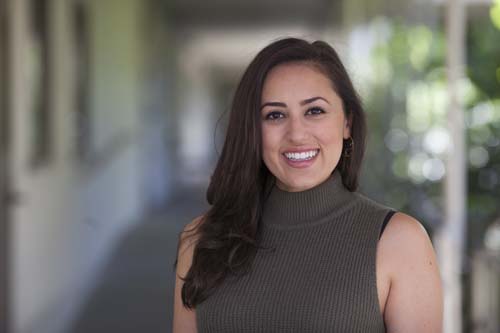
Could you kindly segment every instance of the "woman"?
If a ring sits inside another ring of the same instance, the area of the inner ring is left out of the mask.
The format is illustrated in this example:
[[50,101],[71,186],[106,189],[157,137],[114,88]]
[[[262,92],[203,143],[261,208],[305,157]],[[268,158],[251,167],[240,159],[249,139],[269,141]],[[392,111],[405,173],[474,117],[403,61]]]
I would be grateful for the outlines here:
[[361,104],[349,77],[336,52],[326,42],[318,41],[311,43],[297,38],[286,38],[272,43],[257,54],[246,70],[235,93],[223,149],[206,195],[211,208],[186,226],[179,240],[174,306],[174,332],[428,332],[441,332],[443,303],[440,275],[434,251],[426,231],[417,220],[373,201],[356,191],[365,144],[365,119]]

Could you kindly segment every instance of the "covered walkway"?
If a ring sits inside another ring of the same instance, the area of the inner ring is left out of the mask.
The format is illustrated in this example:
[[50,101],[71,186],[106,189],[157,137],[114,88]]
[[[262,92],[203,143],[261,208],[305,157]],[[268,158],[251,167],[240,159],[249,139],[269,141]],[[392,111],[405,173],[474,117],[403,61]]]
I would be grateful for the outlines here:
[[102,275],[100,284],[90,296],[70,333],[94,333],[117,332],[123,333],[150,332],[170,332],[172,327],[173,303],[173,296],[175,277],[173,266],[175,259],[178,234],[186,223],[206,209],[204,189],[190,189],[177,194],[164,210],[147,217],[125,236],[114,251],[110,261]]

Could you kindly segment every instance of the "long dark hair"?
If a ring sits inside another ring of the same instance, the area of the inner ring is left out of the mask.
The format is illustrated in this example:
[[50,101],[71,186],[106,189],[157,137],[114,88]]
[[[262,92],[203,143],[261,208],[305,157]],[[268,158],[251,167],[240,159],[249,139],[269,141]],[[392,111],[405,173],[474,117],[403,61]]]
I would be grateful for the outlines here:
[[211,207],[190,236],[197,236],[191,266],[185,277],[181,295],[184,307],[192,308],[204,301],[228,275],[240,275],[248,272],[259,245],[259,223],[265,198],[275,179],[263,162],[262,155],[260,108],[262,88],[268,72],[276,65],[291,62],[303,62],[316,66],[332,81],[332,87],[342,100],[345,114],[350,121],[351,135],[355,145],[349,158],[342,155],[338,165],[344,186],[351,191],[356,191],[358,184],[358,178],[364,153],[366,131],[365,118],[361,103],[346,70],[336,52],[330,45],[323,41],[308,42],[297,38],[286,38],[275,41],[260,51],[248,66],[239,83],[233,99],[224,145],[207,191],[207,199]]

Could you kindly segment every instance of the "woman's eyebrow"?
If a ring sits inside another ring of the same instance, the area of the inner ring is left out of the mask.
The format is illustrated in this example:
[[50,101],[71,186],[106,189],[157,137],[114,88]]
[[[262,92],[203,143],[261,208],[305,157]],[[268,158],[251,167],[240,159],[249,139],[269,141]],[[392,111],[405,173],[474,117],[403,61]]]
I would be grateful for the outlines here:
[[[301,104],[302,106],[313,102],[320,99],[324,101],[329,104],[330,104],[329,101],[322,97],[318,96],[314,97],[312,97],[304,100],[300,102],[300,106]],[[260,109],[262,110],[264,107],[269,106],[287,107],[287,105],[285,103],[281,102],[267,102],[262,105]]]

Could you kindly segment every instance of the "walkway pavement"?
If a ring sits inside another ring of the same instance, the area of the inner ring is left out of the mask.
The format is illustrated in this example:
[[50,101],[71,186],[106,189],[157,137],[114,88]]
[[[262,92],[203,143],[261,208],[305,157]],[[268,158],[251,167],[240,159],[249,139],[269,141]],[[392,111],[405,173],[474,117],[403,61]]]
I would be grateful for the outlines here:
[[147,218],[134,229],[129,232],[120,243],[103,273],[101,281],[97,289],[93,292],[70,333],[138,333],[172,332],[173,302],[173,295],[175,280],[175,272],[173,268],[176,252],[178,234],[184,225],[205,211],[209,207],[206,203],[204,190],[191,190],[175,196],[163,213],[159,213]]

